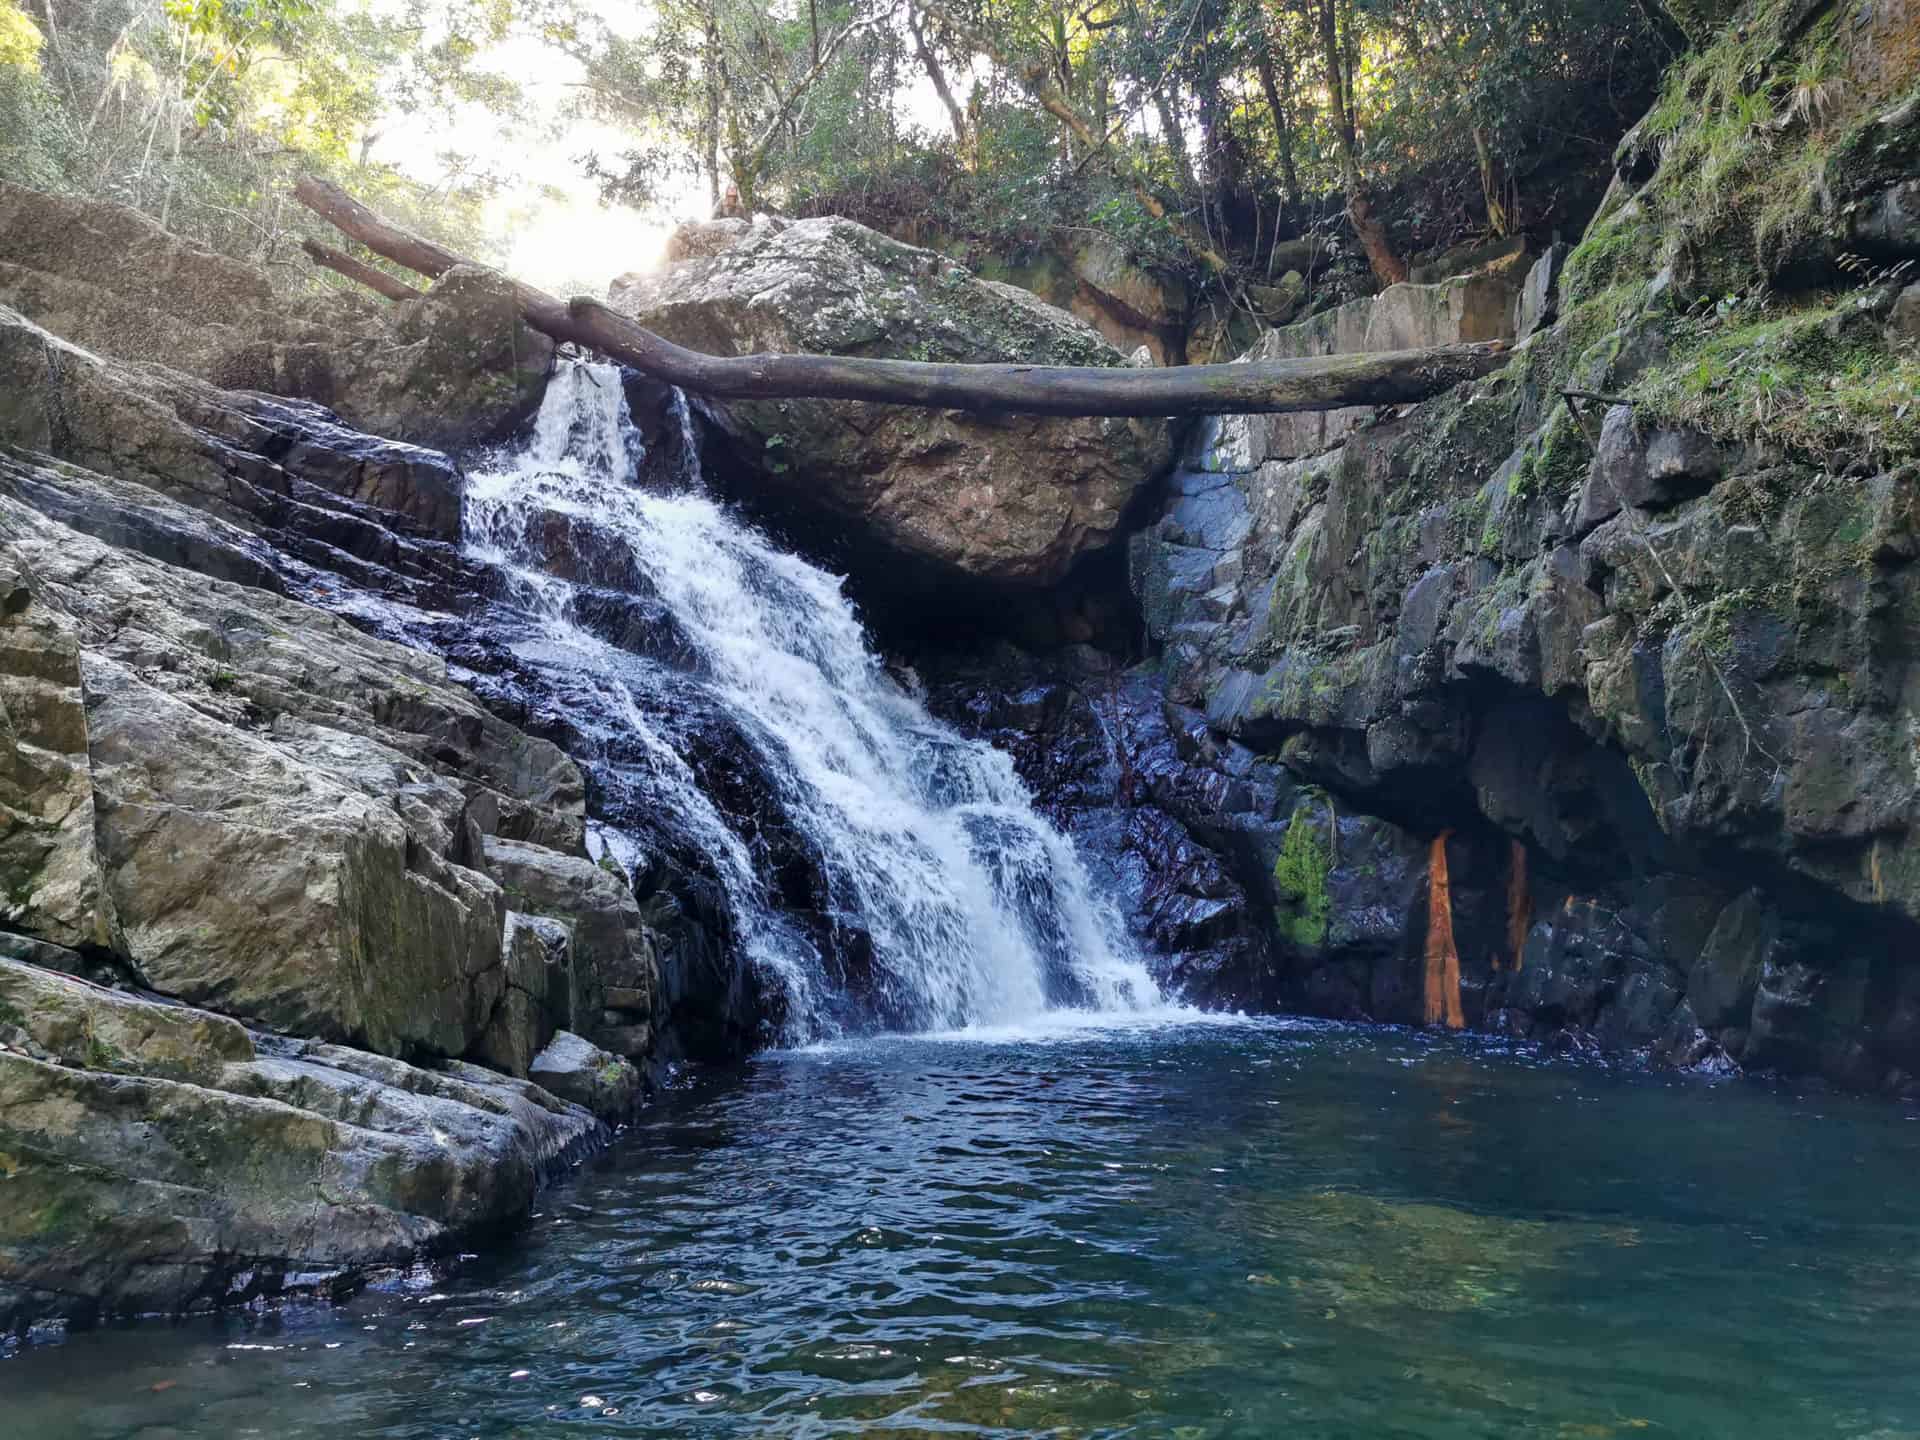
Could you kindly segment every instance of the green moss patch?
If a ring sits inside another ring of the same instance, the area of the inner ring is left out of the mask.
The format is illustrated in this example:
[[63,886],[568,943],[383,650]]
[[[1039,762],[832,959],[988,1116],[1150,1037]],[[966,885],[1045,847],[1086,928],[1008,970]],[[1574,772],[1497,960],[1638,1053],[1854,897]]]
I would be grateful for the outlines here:
[[1674,327],[1674,359],[1633,387],[1632,399],[1654,417],[1691,424],[1725,439],[1768,439],[1833,472],[1861,463],[1879,470],[1920,456],[1920,356],[1889,351],[1882,340],[1869,297],[1815,295],[1789,305],[1768,305],[1750,319],[1739,308]]
[[[1316,948],[1325,943],[1331,915],[1330,879],[1332,868],[1330,837],[1323,837],[1313,806],[1305,803],[1295,808],[1272,873],[1284,906],[1277,923],[1282,934],[1296,945]],[[1328,825],[1334,824],[1329,810]]]

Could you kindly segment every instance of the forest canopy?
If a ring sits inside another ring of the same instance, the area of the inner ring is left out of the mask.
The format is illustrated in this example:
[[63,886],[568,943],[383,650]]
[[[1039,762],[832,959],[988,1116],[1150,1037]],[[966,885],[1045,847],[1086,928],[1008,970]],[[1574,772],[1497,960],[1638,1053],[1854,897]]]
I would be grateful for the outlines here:
[[[486,136],[547,131],[609,204],[685,211],[839,213],[970,259],[1017,259],[1102,234],[1142,265],[1222,291],[1293,269],[1303,236],[1377,284],[1404,277],[1408,254],[1467,238],[1578,227],[1621,131],[1644,109],[1661,68],[1687,42],[1684,28],[1650,0],[661,0],[640,6],[553,0],[0,0],[0,174],[31,185],[119,200],[226,251],[284,264],[307,221],[286,197],[301,172],[334,178],[387,213],[470,254],[498,255],[481,208],[490,195],[552,179],[508,173]],[[468,140],[402,166],[380,159],[383,134],[434,115]]]

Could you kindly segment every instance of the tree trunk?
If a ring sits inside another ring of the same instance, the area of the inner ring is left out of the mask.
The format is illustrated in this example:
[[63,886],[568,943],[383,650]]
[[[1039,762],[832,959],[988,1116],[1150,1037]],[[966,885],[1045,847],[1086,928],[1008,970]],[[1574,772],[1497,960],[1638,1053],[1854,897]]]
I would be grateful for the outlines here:
[[972,145],[966,113],[957,100],[948,82],[944,68],[926,35],[921,12],[916,5],[909,9],[909,29],[921,64],[948,114],[955,137],[956,147],[963,166],[972,169]]
[[431,279],[438,279],[457,265],[472,263],[436,244],[389,223],[334,184],[309,175],[296,181],[294,199],[338,230],[383,257]]
[[1230,198],[1239,181],[1238,167],[1226,107],[1214,76],[1193,86],[1203,142],[1201,201],[1210,233],[1222,247],[1227,244],[1231,233],[1229,208]]
[[[1289,105],[1283,99],[1268,44],[1262,44],[1258,53],[1257,65],[1260,82],[1275,126],[1279,161],[1286,203],[1291,207],[1297,207],[1300,199],[1299,183],[1294,152],[1292,118]],[[1288,90],[1291,91],[1291,63],[1283,49],[1280,62],[1287,67],[1289,78]]]
[[[559,341],[577,343],[673,385],[717,399],[805,398],[899,404],[973,412],[1082,416],[1176,417],[1228,413],[1277,413],[1417,401],[1505,364],[1507,347],[1497,343],[1447,346],[1422,350],[1164,368],[1051,367],[1026,364],[951,364],[809,355],[712,356],[674,345],[592,299],[580,297],[565,304],[522,283],[514,286],[526,322]],[[389,224],[330,184],[305,176],[296,186],[295,197],[370,250],[436,278],[464,261],[451,252]]]
[[1502,170],[1490,147],[1483,127],[1476,125],[1471,130],[1483,195],[1483,203],[1489,229],[1496,238],[1505,238],[1509,233],[1511,218],[1502,193],[1504,187]]
[[1199,195],[1199,186],[1176,109],[1165,86],[1155,86],[1153,97],[1165,140],[1173,157],[1177,174],[1184,192],[1190,195]]
[[1336,0],[1321,0],[1319,18],[1328,89],[1335,108],[1336,131],[1346,198],[1346,214],[1368,258],[1375,277],[1384,286],[1406,281],[1408,272],[1404,262],[1394,251],[1385,228],[1374,215],[1359,174],[1357,159],[1357,125],[1347,75],[1346,62],[1336,28]]
[[719,135],[722,79],[717,0],[705,0],[703,38],[704,60],[704,108],[701,133],[702,161],[708,179],[710,207],[717,212],[721,199],[719,172]]

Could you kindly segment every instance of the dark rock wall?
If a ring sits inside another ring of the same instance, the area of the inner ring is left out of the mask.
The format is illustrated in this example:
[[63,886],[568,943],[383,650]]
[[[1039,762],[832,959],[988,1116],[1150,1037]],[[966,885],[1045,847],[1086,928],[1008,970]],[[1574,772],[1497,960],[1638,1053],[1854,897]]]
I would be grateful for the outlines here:
[[[1127,700],[1136,718],[1104,730],[1114,756],[1135,741],[1150,783],[1105,787],[1092,805],[1049,777],[1092,741],[1023,746],[993,706],[950,706],[1011,745],[1039,789],[1084,812],[1075,829],[1115,865],[1146,865],[1134,909],[1142,933],[1196,998],[1414,1023],[1450,1013],[1432,994],[1431,879],[1444,855],[1461,1022],[1560,1045],[1637,1052],[1667,1064],[1817,1073],[1854,1088],[1913,1090],[1920,903],[1914,644],[1920,599],[1920,358],[1906,332],[1905,258],[1920,261],[1920,235],[1901,219],[1920,132],[1913,53],[1880,23],[1847,27],[1826,7],[1756,5],[1703,56],[1678,67],[1662,105],[1622,148],[1616,188],[1581,246],[1545,255],[1519,285],[1516,358],[1505,371],[1409,411],[1323,418],[1225,417],[1190,436],[1155,516],[1129,547],[1149,660],[1118,680],[1049,677],[1068,694],[1035,723]],[[1820,119],[1788,114],[1767,138],[1709,127],[1724,73],[1788,75],[1815,50],[1860,83]],[[1232,879],[1211,974],[1192,974],[1154,924],[1153,898],[1213,865]],[[1407,287],[1263,340],[1263,354],[1367,347],[1380,325],[1440,310]],[[1165,823],[1207,854],[1154,869],[1138,833]],[[1775,210],[1702,187],[1703,135],[1722,148],[1714,160]],[[1785,183],[1800,161],[1825,167],[1826,190]]]

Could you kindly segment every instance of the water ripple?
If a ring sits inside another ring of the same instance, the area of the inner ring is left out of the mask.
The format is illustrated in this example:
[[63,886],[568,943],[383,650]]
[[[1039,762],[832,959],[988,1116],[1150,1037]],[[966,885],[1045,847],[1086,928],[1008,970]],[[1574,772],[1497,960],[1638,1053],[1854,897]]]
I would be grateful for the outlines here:
[[1909,1357],[1920,1344],[1920,1237],[1907,1206],[1920,1132],[1896,1106],[1541,1065],[1508,1047],[1374,1030],[1243,1023],[1005,1041],[876,1040],[765,1057],[740,1078],[672,1097],[643,1120],[611,1159],[551,1196],[520,1245],[440,1282],[372,1290],[346,1305],[86,1335],[0,1363],[9,1432],[46,1440],[173,1436],[521,1436],[577,1428],[614,1436],[1333,1437],[1633,1436],[1895,1437],[1920,1431]]

